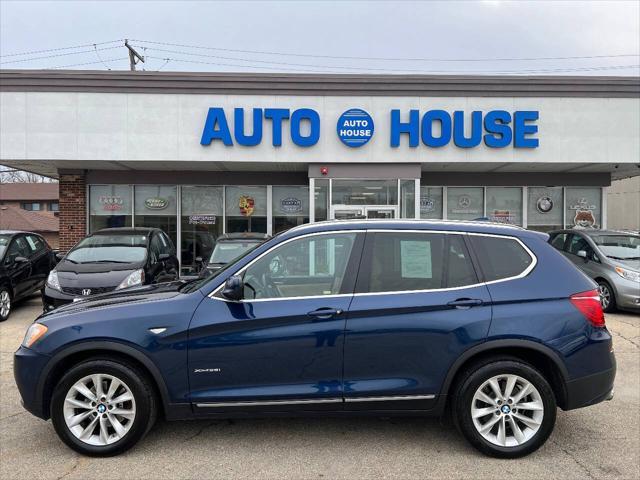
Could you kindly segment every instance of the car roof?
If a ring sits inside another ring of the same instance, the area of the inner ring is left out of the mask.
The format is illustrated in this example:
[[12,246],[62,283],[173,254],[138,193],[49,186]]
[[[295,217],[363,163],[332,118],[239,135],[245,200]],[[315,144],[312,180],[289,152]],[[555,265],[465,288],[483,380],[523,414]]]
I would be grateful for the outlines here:
[[403,219],[399,220],[335,220],[318,222],[294,227],[281,234],[287,236],[294,236],[305,233],[339,230],[373,230],[377,229],[392,230],[410,230],[443,231],[477,233],[519,237],[534,237],[546,239],[548,235],[545,233],[528,230],[521,227],[494,222],[478,221],[432,220],[422,220]]
[[258,240],[263,241],[271,237],[267,234],[254,232],[242,232],[240,233],[233,233],[223,234],[217,237],[216,242],[224,241],[245,240]]
[[162,231],[161,229],[152,227],[117,227],[113,228],[108,228],[97,230],[90,235],[105,235],[114,233],[117,234],[146,234],[148,235],[154,232],[158,232]]
[[34,232],[27,231],[7,230],[0,230],[0,235],[8,235],[25,234],[36,235],[41,236],[41,235]]
[[617,230],[607,229],[608,230],[592,229],[563,229],[559,230],[555,230],[548,233],[550,234],[567,233],[581,233],[587,236],[602,235],[627,235],[638,236],[640,235],[638,232]]

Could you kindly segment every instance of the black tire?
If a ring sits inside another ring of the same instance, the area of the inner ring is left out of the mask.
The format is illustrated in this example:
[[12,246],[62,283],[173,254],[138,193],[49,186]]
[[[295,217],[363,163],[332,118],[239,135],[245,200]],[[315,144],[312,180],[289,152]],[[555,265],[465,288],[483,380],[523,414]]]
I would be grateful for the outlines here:
[[[12,303],[12,298],[11,291],[7,287],[3,286],[0,289],[0,322],[6,321],[9,317],[11,313]],[[2,312],[3,300],[2,302],[3,297],[8,299],[8,310],[5,315]]]
[[[603,280],[598,280],[597,282],[599,286],[599,291],[601,298],[601,303],[604,313],[610,313],[616,311],[616,302],[615,293],[612,287],[607,281]],[[609,297],[609,301],[606,307],[603,301],[603,295],[605,295],[605,292],[608,292]]]
[[[82,362],[74,367],[61,378],[54,390],[51,403],[51,417],[55,430],[62,441],[75,451],[88,456],[108,457],[120,454],[131,448],[144,437],[154,424],[157,416],[157,400],[153,386],[145,373],[125,361],[96,357]],[[66,423],[64,416],[64,404],[67,393],[77,381],[91,374],[103,374],[110,375],[125,383],[130,389],[135,400],[136,413],[132,425],[127,433],[119,441],[103,446],[91,445],[77,438],[70,430]]]
[[[556,401],[554,393],[549,384],[542,374],[530,365],[514,357],[495,357],[475,365],[466,372],[457,384],[454,391],[453,418],[457,428],[472,445],[481,452],[487,455],[500,458],[518,458],[532,453],[545,443],[554,428],[556,417]],[[471,410],[475,393],[482,384],[493,377],[508,374],[517,375],[532,384],[539,392],[544,408],[543,417],[538,430],[532,437],[520,445],[512,446],[503,446],[497,445],[484,438],[476,428],[472,417]]]

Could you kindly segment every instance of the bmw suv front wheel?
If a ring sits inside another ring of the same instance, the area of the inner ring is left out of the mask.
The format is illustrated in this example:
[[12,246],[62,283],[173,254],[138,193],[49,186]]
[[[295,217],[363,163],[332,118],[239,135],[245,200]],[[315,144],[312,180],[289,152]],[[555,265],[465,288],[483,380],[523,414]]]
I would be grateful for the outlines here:
[[454,407],[454,420],[458,428],[471,444],[483,453],[496,457],[515,458],[526,455],[536,450],[547,440],[553,429],[556,417],[556,402],[554,394],[549,384],[542,374],[532,366],[514,358],[496,358],[476,366],[468,371],[458,384]]
[[156,400],[153,389],[145,375],[134,366],[123,362],[99,358],[95,358],[83,362],[72,368],[58,383],[54,390],[51,405],[51,416],[54,427],[60,438],[69,446],[80,453],[92,456],[111,456],[124,452],[141,440],[155,422],[157,411]]

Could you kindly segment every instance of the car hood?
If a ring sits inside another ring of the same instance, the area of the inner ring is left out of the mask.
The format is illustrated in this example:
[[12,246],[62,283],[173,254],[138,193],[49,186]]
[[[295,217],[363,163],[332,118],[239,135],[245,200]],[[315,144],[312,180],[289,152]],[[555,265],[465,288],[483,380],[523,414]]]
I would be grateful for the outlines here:
[[48,318],[63,314],[78,313],[98,308],[112,307],[120,305],[134,303],[150,302],[174,297],[180,294],[180,288],[186,283],[183,281],[172,282],[135,287],[132,287],[114,292],[106,293],[84,298],[81,300],[59,307],[42,315],[40,318],[44,320]]
[[626,260],[610,259],[614,264],[624,268],[627,268],[640,272],[640,260]]
[[87,264],[74,264],[68,261],[64,261],[57,265],[55,269],[58,275],[59,284],[63,288],[87,288],[91,289],[103,287],[116,287],[129,275],[134,271],[142,268],[143,263],[129,263],[125,264],[113,263]]

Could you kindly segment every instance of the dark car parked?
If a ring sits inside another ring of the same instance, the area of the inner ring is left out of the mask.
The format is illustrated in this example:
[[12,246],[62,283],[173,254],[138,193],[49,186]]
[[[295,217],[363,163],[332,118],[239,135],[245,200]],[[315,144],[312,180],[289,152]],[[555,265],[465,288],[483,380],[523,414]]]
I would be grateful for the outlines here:
[[611,336],[606,327],[595,283],[549,245],[545,234],[485,222],[376,221],[323,222],[297,227],[272,238],[208,278],[191,282],[140,287],[72,304],[42,315],[29,329],[15,357],[14,374],[26,410],[43,419],[51,418],[59,437],[72,448],[87,455],[114,455],[130,448],[148,432],[159,414],[171,420],[261,415],[441,415],[449,408],[460,431],[479,451],[499,457],[519,457],[540,448],[554,428],[557,407],[567,410],[588,406],[612,397],[616,366]]
[[42,289],[48,274],[55,265],[55,256],[44,238],[35,233],[14,231],[0,231],[0,321],[7,320],[11,312],[12,304]]
[[45,311],[87,296],[105,293],[134,286],[173,281],[179,278],[179,266],[173,242],[161,229],[136,227],[138,228],[113,228],[100,230],[86,237],[75,245],[60,261],[54,270],[48,276],[43,294],[43,302]]
[[208,259],[199,259],[207,262],[200,272],[200,278],[205,278],[246,253],[269,238],[267,234],[247,232],[243,233],[233,233],[220,235],[217,239],[211,255]]

